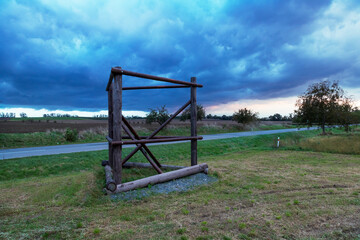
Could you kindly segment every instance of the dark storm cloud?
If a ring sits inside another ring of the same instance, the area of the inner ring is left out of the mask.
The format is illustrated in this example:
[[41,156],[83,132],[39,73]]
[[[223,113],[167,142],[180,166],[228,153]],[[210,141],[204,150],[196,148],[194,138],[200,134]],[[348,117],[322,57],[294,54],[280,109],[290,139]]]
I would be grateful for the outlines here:
[[[356,43],[360,38],[353,30],[360,26],[357,22],[360,18],[350,14],[359,8],[355,2],[307,1],[259,1],[252,3],[245,1],[211,2],[193,1],[162,2],[158,1],[124,1],[120,5],[118,1],[71,3],[48,1],[29,2],[21,1],[1,2],[0,21],[0,102],[9,106],[14,105],[34,107],[39,106],[51,109],[91,109],[96,110],[108,108],[105,88],[111,66],[121,66],[125,69],[189,81],[191,76],[196,76],[205,87],[199,90],[199,102],[206,106],[244,99],[265,99],[298,95],[295,89],[312,81],[325,78],[344,77],[344,85],[360,87],[358,80],[359,68],[355,63],[359,58],[354,50],[346,51],[349,45],[359,50]],[[189,91],[181,89],[162,91],[141,91],[141,100],[135,91],[125,92],[125,110],[143,110],[165,104],[171,108],[182,104]],[[144,85],[151,84],[147,80],[125,77],[124,85]]]

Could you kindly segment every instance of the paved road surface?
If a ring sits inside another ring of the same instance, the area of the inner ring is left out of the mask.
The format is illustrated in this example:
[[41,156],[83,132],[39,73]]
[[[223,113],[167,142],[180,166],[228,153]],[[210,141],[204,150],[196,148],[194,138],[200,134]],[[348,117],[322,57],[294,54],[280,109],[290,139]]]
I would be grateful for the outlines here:
[[[38,147],[24,148],[10,149],[0,150],[0,160],[17,158],[35,156],[50,155],[66,153],[81,152],[91,151],[104,150],[108,148],[107,142],[102,142],[98,143],[93,143],[64,145],[50,146]],[[317,129],[317,127],[313,127],[311,128],[304,128],[296,129],[298,128],[288,129],[273,130],[259,131],[239,132],[233,133],[228,133],[208,135],[203,135],[203,141],[206,140],[225,139],[230,138],[250,136],[261,135],[273,134],[280,133],[301,131]],[[146,144],[148,145],[171,144],[180,143],[178,142],[168,142],[166,143],[162,143]],[[123,148],[134,147],[134,145],[124,145]],[[180,142],[185,142],[184,140]]]

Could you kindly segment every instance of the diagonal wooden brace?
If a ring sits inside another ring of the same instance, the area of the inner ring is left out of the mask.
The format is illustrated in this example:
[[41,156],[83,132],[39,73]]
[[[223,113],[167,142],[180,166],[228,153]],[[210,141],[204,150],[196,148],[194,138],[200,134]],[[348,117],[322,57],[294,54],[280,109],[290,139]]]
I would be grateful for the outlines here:
[[[136,132],[135,130],[126,119],[123,115],[122,118],[123,122],[133,135],[137,140],[140,140],[141,138]],[[157,166],[161,168],[161,164],[160,163],[152,153],[148,147],[144,144],[142,144],[142,146],[144,149],[154,161],[157,165]]]
[[[149,136],[145,139],[150,139],[152,138],[158,133],[168,124],[178,115],[188,106],[190,105],[191,101],[190,99],[187,103],[186,103],[178,110],[168,119],[156,130]],[[141,147],[141,145],[139,146],[137,146],[128,156],[124,158],[122,164],[123,164],[129,160]]]
[[[135,146],[140,147],[140,151],[142,152],[145,157],[150,163],[153,167],[159,174],[163,173],[162,171],[157,165],[149,156],[145,150],[143,149],[143,145],[146,145],[144,144],[138,144]],[[132,135],[130,131],[126,126],[122,125],[122,127],[126,133],[130,136],[132,140],[136,140],[134,136]]]

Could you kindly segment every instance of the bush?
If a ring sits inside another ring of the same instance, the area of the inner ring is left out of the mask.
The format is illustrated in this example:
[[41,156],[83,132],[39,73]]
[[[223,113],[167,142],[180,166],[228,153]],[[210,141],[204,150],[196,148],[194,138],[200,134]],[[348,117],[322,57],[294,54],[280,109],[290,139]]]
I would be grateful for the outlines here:
[[[198,105],[196,106],[197,108],[197,121],[201,120],[200,121],[204,118],[205,118],[205,110],[202,105]],[[181,122],[182,121],[186,121],[187,119],[191,119],[191,110],[190,106],[184,110],[180,117]]]
[[239,109],[237,113],[236,111],[233,115],[233,119],[237,122],[239,123],[246,124],[251,123],[257,121],[257,113],[255,113],[251,110],[246,108],[242,109]]
[[71,142],[75,142],[78,138],[78,133],[77,129],[73,129],[67,128],[65,134],[65,136],[64,136],[66,140],[67,141]]
[[168,121],[167,120],[170,116],[167,109],[165,107],[165,105],[161,107],[156,109],[149,109],[151,110],[149,114],[146,117],[146,123],[151,124],[149,123],[155,122],[159,123],[161,126],[164,122]]

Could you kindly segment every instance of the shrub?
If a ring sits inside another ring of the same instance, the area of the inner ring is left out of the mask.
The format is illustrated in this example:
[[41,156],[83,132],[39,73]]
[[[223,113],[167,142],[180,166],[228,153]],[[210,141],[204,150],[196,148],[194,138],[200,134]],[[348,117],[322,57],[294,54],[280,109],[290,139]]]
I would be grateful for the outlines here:
[[161,126],[170,116],[167,109],[166,110],[165,105],[160,108],[156,109],[149,109],[151,110],[149,114],[146,117],[146,123],[151,124],[149,123],[155,122],[159,123]]
[[67,128],[65,132],[64,138],[65,136],[66,141],[73,142],[75,142],[78,138],[78,131],[75,129],[73,129]]
[[246,124],[251,123],[257,121],[257,113],[255,113],[251,110],[246,108],[242,109],[239,109],[237,113],[236,111],[233,115],[233,119],[237,122],[239,123]]
[[[199,120],[201,121],[204,117],[205,119],[205,110],[203,106],[202,105],[198,105],[196,106],[197,108],[197,121],[199,121]],[[191,119],[191,110],[190,106],[184,110],[180,117],[181,122],[182,121],[186,121],[187,119]]]

